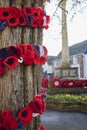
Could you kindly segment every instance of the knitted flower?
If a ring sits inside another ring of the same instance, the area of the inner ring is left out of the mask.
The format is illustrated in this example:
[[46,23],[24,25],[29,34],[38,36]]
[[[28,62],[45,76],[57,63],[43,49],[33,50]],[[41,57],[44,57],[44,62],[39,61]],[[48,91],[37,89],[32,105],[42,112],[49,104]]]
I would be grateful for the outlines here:
[[0,130],[13,130],[7,125],[9,124],[1,123],[0,124]]
[[[18,122],[14,119],[12,112],[10,110],[6,110],[1,113],[2,122],[0,122],[1,123],[3,124],[3,127],[5,127],[6,128],[7,127],[7,128],[10,128],[8,129],[9,130],[9,129],[12,129],[18,127]],[[4,130],[2,129],[2,130]],[[7,130],[7,129],[6,130]]]
[[3,62],[3,64],[9,68],[10,69],[11,69],[15,68],[18,64],[18,59],[17,58],[13,56],[10,56],[6,58]]
[[0,75],[3,75],[5,73],[5,69],[3,68],[3,64],[1,58],[0,60]]
[[34,51],[34,55],[33,62],[34,64],[38,64],[39,62],[39,55],[35,52]]
[[46,60],[47,62],[48,56],[46,54],[45,56],[41,56],[40,59],[40,63],[41,65],[45,64]]
[[1,31],[6,27],[7,23],[6,21],[2,20],[0,20],[0,31]]
[[24,6],[24,13],[28,15],[29,16],[34,16],[36,9],[37,8],[31,8],[26,6],[25,8]]
[[31,26],[33,18],[34,18],[34,16],[30,16],[26,14],[25,14],[27,22],[27,25],[28,27]]
[[29,65],[33,64],[34,52],[34,51],[31,44],[25,44],[23,45],[19,45],[19,47],[21,47],[23,51],[22,55],[24,64],[27,65]]
[[1,7],[3,8],[0,8],[0,20],[5,20],[9,17],[10,13],[9,15],[9,9],[5,7]]
[[21,26],[25,26],[27,22],[26,18],[23,11],[21,11],[19,17],[19,21],[18,25]]
[[32,100],[29,105],[32,109],[33,113],[37,113],[42,114],[44,111],[46,107],[46,105],[41,96],[42,95],[36,95],[38,96],[34,96],[33,102]]
[[42,64],[46,64],[44,63],[46,62],[48,58],[47,53],[48,53],[46,47],[44,46],[40,46],[40,62],[41,66]]
[[18,118],[22,121],[23,121],[25,126],[29,124],[32,118],[32,109],[28,106],[27,106],[23,108],[18,112]]
[[[10,16],[12,16],[19,17],[20,15],[21,9],[18,8],[14,6],[10,6],[8,9]],[[8,16],[8,18],[9,18],[9,17]]]
[[38,17],[34,17],[34,20],[33,18],[31,26],[34,27],[42,27],[43,25],[43,21],[44,23],[43,18],[44,17],[39,16]]
[[9,55],[10,57],[10,54],[8,50],[8,48],[4,47],[5,48],[1,48],[0,51],[0,59],[3,60],[7,58]]
[[7,19],[8,26],[13,27],[17,26],[19,23],[19,19],[15,16],[10,16],[9,19]]
[[22,49],[20,47],[10,46],[9,45],[8,49],[11,54],[17,58],[20,58],[22,55]]
[[23,121],[19,120],[18,123],[18,127],[13,130],[21,130],[23,127],[24,129],[24,125]]
[[40,126],[40,130],[46,130],[46,128],[42,123]]

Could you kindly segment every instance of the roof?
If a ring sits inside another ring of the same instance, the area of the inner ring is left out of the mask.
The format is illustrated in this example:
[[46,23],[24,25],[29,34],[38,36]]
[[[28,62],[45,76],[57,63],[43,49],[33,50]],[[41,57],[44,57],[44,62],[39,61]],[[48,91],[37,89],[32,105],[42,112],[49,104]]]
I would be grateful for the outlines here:
[[[84,41],[83,41],[79,43],[77,43],[69,47],[69,56],[70,56],[82,53],[85,54],[87,54],[87,40],[86,40]],[[56,59],[61,59],[62,58],[62,54],[61,53],[63,52],[60,52],[56,57]]]
[[50,66],[52,63],[52,61],[57,57],[55,56],[48,56],[48,58],[47,62]]

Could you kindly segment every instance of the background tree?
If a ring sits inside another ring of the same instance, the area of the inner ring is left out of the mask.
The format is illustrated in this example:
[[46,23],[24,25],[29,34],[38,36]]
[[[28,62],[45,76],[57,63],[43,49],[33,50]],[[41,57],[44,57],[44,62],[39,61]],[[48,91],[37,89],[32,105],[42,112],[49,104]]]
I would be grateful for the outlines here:
[[[10,71],[7,71],[6,74],[0,77],[0,111],[8,109],[12,110],[14,114],[15,117],[17,113],[23,106],[25,106],[29,104],[29,103],[33,98],[33,96],[39,93],[40,93],[41,87],[41,70],[42,68],[40,64],[27,67],[21,64],[19,66],[14,69]],[[12,28],[7,26],[4,30],[0,32],[0,48],[7,47],[11,45],[15,45],[14,46],[20,43],[24,44],[27,43],[36,44],[36,43],[40,45],[42,44],[42,40],[43,32],[41,28],[31,28],[23,27],[25,28],[19,27]],[[0,0],[0,7],[4,7],[15,6],[19,8],[24,8],[24,6],[36,7],[41,6],[39,7],[43,7],[44,0],[6,0]],[[39,128],[39,117],[36,117],[32,122],[26,129],[29,130],[38,130]]]

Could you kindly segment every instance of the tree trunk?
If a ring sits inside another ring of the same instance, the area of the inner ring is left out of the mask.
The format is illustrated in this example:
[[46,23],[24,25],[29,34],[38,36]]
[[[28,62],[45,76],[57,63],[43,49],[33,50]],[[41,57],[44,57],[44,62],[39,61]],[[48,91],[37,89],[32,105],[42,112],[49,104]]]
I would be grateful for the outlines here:
[[67,25],[66,14],[66,10],[65,12],[66,8],[66,0],[63,0],[62,4],[61,2],[62,12],[62,67],[64,67],[65,68],[70,66],[69,61],[69,51],[68,42],[67,29]]
[[[28,67],[22,64],[20,64],[14,69],[6,72],[3,76],[0,76],[0,111],[2,111],[8,109],[12,110],[14,114],[15,117],[17,113],[17,112],[24,106],[28,105],[29,103],[33,98],[33,96],[39,93],[40,93],[41,85],[41,68],[42,68],[40,64],[36,65],[28,66]],[[25,43],[38,44],[42,44],[42,38],[43,32],[41,28],[35,28],[19,27],[11,28],[7,26],[4,30],[0,32],[0,48],[7,47],[11,45],[15,45],[14,46],[20,43]],[[12,5],[17,7],[20,8],[24,8],[24,6],[36,7],[41,6],[42,8],[44,1],[42,0],[4,0],[0,0],[0,7],[8,7]],[[26,130],[38,130],[39,128],[40,117],[36,117],[38,118],[33,119],[32,123],[27,126]]]

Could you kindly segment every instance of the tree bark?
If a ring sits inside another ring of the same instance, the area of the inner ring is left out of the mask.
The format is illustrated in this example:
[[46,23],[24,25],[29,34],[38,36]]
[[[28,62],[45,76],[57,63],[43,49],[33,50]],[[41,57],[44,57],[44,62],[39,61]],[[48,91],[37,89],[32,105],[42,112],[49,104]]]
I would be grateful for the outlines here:
[[[16,116],[18,111],[19,110],[24,106],[28,105],[29,103],[33,98],[33,96],[39,93],[40,93],[41,87],[41,70],[42,66],[40,64],[27,67],[25,65],[21,64],[15,68],[15,69],[7,71],[6,72],[3,76],[0,76],[0,111],[2,111],[8,109],[12,110],[14,114],[14,116]],[[7,26],[4,30],[0,32],[0,48],[7,47],[11,45],[16,45],[20,43],[26,44],[24,43],[38,44],[42,45],[42,40],[43,32],[41,28],[35,28],[19,27],[11,28]],[[20,8],[24,8],[24,6],[36,7],[40,6],[43,7],[44,0],[0,0],[0,7],[8,7],[12,5],[17,7]],[[36,117],[38,118],[33,119],[30,125],[28,126],[27,126],[26,130],[38,130],[39,128],[40,121],[40,117]]]

